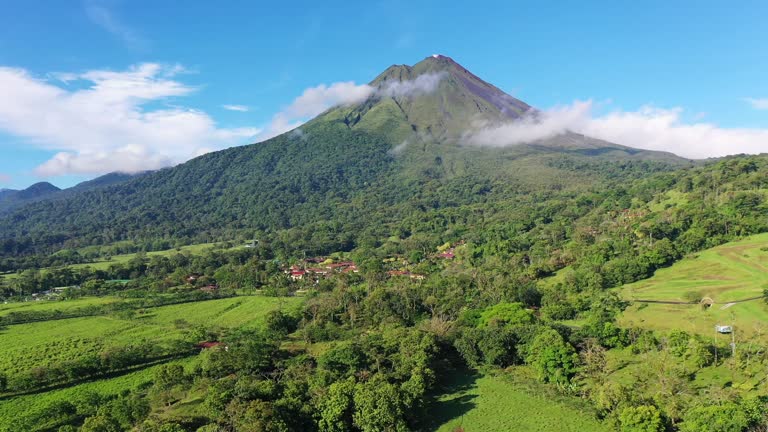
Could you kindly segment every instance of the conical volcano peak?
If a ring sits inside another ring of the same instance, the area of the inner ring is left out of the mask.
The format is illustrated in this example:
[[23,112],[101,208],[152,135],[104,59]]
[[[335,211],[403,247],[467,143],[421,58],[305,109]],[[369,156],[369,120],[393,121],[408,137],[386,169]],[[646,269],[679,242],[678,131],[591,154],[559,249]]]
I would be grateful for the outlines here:
[[426,58],[419,63],[429,63],[438,65],[442,65],[444,67],[457,67],[461,69],[466,69],[450,57],[440,54],[434,54]]
[[371,98],[356,106],[339,108],[350,126],[367,128],[371,126],[392,128],[395,120],[400,125],[394,129],[412,132],[425,132],[439,140],[462,137],[474,124],[499,124],[522,117],[532,109],[529,105],[511,96],[480,78],[448,56],[434,53],[413,65],[391,65],[369,84],[376,89]]
[[450,57],[440,54],[434,54],[426,58],[421,62],[431,62],[439,64],[450,65],[455,65],[460,67],[461,66]]
[[463,73],[473,75],[468,70],[459,64],[450,57],[438,54],[434,54],[411,66],[403,64],[390,66],[369,84],[373,86],[380,86],[392,80],[398,80],[402,81],[414,79],[420,75],[431,73]]

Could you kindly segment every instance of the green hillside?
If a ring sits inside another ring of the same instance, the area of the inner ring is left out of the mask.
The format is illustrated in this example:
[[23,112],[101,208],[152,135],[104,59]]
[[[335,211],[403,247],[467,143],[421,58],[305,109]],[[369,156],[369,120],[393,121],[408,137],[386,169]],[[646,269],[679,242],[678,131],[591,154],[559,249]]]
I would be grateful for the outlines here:
[[[766,334],[768,319],[768,307],[762,299],[763,292],[768,288],[768,234],[761,234],[703,251],[686,258],[667,268],[658,270],[652,278],[621,287],[622,297],[636,302],[626,310],[621,321],[625,325],[664,330],[678,329],[711,336],[715,325],[734,324],[740,333],[751,335],[757,333]],[[678,302],[687,302],[702,298],[711,299],[714,303],[705,309],[699,304],[678,305],[674,304],[642,303],[637,300],[648,300]]]
[[[112,348],[151,341],[157,344],[181,338],[199,325],[209,329],[218,329],[258,327],[263,324],[264,317],[269,311],[298,304],[298,298],[285,300],[261,297],[241,297],[166,306],[142,310],[131,316],[109,315],[47,321],[10,326],[2,332],[3,340],[8,344],[0,357],[0,369],[10,376],[36,366],[45,366],[66,360],[76,359]],[[82,307],[82,302],[77,300],[78,307]]]
[[45,199],[55,195],[61,191],[59,188],[47,182],[41,182],[32,185],[24,190],[14,190],[4,189],[0,190],[0,214],[11,211],[24,205]]
[[[453,207],[473,204],[485,196],[496,201],[540,190],[582,190],[606,184],[605,163],[636,163],[629,175],[637,176],[687,165],[687,161],[670,154],[636,150],[570,133],[528,145],[486,149],[462,144],[460,134],[477,121],[512,120],[531,108],[475,76],[447,57],[428,58],[412,67],[399,66],[391,68],[371,83],[380,90],[360,105],[336,107],[304,125],[300,129],[257,144],[207,154],[183,164],[119,183],[77,193],[65,198],[39,202],[0,218],[0,254],[5,257],[52,252],[63,247],[71,248],[129,240],[149,242],[162,238],[199,243],[228,238],[274,237],[276,231],[295,228],[300,233],[293,236],[294,248],[325,253],[353,248],[367,229],[399,223],[401,213],[416,207]],[[429,92],[387,93],[391,83],[406,83],[432,73],[440,81]]]
[[45,182],[37,183],[23,190],[16,190],[0,189],[0,214],[6,213],[30,203],[45,200],[56,199],[65,197],[85,191],[123,182],[134,177],[143,174],[110,173],[91,180],[85,181],[67,189],[61,189],[49,183]]

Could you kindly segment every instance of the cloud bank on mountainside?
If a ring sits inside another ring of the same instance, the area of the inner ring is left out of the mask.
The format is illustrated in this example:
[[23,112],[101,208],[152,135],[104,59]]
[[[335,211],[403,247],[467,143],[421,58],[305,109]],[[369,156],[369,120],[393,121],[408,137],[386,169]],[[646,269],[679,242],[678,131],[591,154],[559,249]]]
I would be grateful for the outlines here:
[[346,106],[361,103],[372,96],[385,97],[406,97],[435,91],[440,81],[446,76],[444,72],[422,74],[412,80],[390,82],[378,88],[365,84],[358,85],[351,81],[345,82],[337,82],[330,85],[323,84],[307,89],[286,108],[274,116],[270,125],[265,128],[263,133],[259,135],[258,140],[262,141],[281,134],[299,126],[308,120],[335,106]]
[[682,120],[682,108],[667,109],[650,106],[641,107],[638,111],[614,111],[601,115],[592,115],[595,104],[591,101],[577,101],[572,104],[538,112],[521,120],[500,125],[479,125],[465,134],[464,142],[471,145],[499,147],[523,144],[553,137],[570,131],[622,145],[640,149],[671,152],[683,157],[694,158],[717,157],[743,153],[756,154],[768,152],[768,129],[754,128],[723,128],[711,123],[699,122],[686,122]]

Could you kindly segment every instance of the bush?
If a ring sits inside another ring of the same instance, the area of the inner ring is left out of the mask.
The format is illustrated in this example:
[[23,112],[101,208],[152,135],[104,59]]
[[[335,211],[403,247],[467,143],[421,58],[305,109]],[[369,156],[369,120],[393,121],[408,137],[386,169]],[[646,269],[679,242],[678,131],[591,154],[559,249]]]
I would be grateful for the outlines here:
[[268,313],[266,317],[266,326],[268,330],[279,335],[286,335],[295,331],[298,325],[299,318],[289,315],[279,310],[275,310]]
[[659,411],[655,406],[649,405],[640,405],[642,406],[624,408],[619,415],[619,423],[621,432],[660,432],[664,430],[664,425]]
[[690,303],[697,303],[701,301],[702,297],[703,297],[701,293],[697,291],[689,291],[685,293],[684,292],[683,299],[686,301]]
[[749,425],[749,420],[746,414],[739,406],[731,402],[719,405],[699,407],[689,410],[684,417],[684,421],[680,427],[680,432],[698,432],[702,431],[717,432],[739,432],[745,430]]
[[575,374],[577,369],[578,356],[572,346],[564,340],[560,334],[553,329],[548,328],[536,336],[531,343],[527,350],[529,354],[526,361],[535,368],[541,381],[562,384],[568,383]]
[[512,325],[516,325],[529,324],[534,323],[535,319],[531,311],[524,308],[522,303],[499,303],[486,309],[481,312],[478,323],[478,327],[500,327]]

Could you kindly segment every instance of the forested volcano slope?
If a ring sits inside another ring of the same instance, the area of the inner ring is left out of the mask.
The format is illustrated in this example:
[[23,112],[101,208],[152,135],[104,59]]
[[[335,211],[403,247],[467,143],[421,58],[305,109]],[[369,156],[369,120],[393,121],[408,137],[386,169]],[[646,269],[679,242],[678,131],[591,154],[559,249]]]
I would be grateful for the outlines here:
[[[257,144],[228,149],[199,157],[184,164],[113,185],[73,194],[67,198],[34,203],[0,218],[1,254],[47,253],[61,248],[128,240],[147,242],[161,239],[185,242],[227,238],[269,237],[270,233],[291,228],[318,238],[301,240],[294,246],[315,251],[348,250],[359,242],[361,232],[398,223],[414,209],[456,207],[538,192],[605,188],[610,177],[626,180],[691,164],[671,154],[633,149],[571,133],[522,145],[496,148],[472,146],[462,142],[463,133],[476,124],[497,124],[537,113],[534,109],[475,76],[446,56],[429,57],[415,66],[392,66],[371,82],[372,96],[360,103],[331,109],[296,130]],[[429,77],[430,88],[414,87]]]

